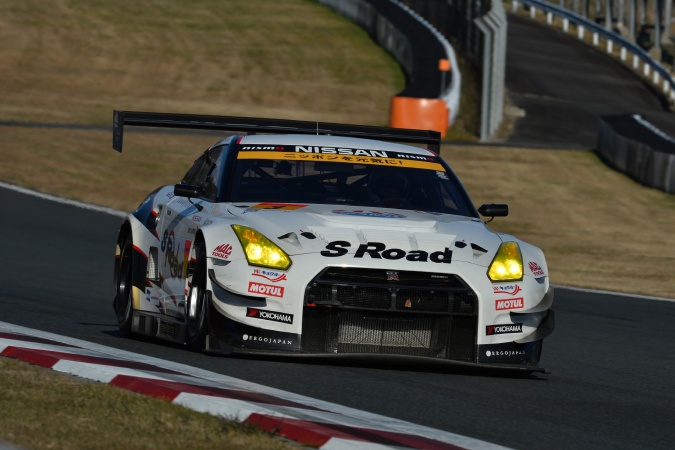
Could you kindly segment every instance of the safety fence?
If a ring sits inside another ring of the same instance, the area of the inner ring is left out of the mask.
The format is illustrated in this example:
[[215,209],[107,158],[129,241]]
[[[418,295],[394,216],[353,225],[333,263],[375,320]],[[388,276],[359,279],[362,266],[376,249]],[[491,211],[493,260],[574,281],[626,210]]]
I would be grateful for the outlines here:
[[671,101],[675,103],[675,81],[669,71],[653,58],[641,47],[622,36],[574,12],[546,1],[534,0],[512,0],[512,12],[517,13],[521,4],[529,8],[530,17],[536,19],[538,14],[544,14],[546,22],[550,25],[556,20],[561,21],[563,30],[567,33],[575,33],[579,39],[584,40],[588,33],[594,46],[600,47],[603,40],[606,52],[610,54],[617,53],[620,60],[640,73]]

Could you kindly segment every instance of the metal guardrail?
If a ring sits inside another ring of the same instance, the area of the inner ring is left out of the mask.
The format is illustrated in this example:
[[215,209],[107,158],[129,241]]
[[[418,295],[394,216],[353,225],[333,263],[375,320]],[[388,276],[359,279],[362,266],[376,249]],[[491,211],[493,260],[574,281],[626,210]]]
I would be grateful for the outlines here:
[[536,0],[512,0],[512,12],[517,12],[519,3],[531,7],[530,14],[534,17],[537,9],[547,13],[547,22],[552,23],[552,16],[560,17],[563,21],[563,29],[567,32],[570,22],[577,26],[577,36],[582,40],[586,29],[595,35],[593,39],[595,46],[599,45],[599,37],[607,41],[607,52],[611,54],[615,43],[620,49],[620,56],[623,61],[627,60],[627,51],[633,55],[632,69],[639,69],[639,60],[643,65],[643,75],[666,95],[671,101],[675,101],[675,81],[669,71],[654,59],[642,48],[619,34],[608,30],[604,27],[576,13],[546,1]]
[[444,100],[450,112],[449,119],[449,125],[452,125],[456,120],[459,110],[461,91],[461,74],[459,70],[456,55],[452,46],[443,34],[438,31],[430,22],[403,3],[397,0],[390,0],[395,4],[404,10],[430,30],[442,45],[444,48],[451,67],[452,72],[447,85],[442,87],[442,91],[439,97]]
[[483,141],[489,139],[501,124],[504,112],[504,91],[506,60],[507,28],[507,19],[502,0],[399,0],[405,3],[428,21],[456,46],[463,53],[478,72],[481,81],[481,97],[479,137]]

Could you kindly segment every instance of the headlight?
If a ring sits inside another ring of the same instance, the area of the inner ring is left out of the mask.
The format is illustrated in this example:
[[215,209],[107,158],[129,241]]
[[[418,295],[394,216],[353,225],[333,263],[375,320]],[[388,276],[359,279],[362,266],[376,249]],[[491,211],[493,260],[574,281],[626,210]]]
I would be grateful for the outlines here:
[[488,269],[488,276],[493,282],[516,281],[522,280],[523,276],[523,266],[521,253],[517,242],[503,242],[500,246],[495,256]]
[[291,266],[291,262],[290,257],[279,247],[263,235],[255,230],[249,227],[241,225],[232,225],[233,228],[242,246],[249,265],[259,266],[284,270]]

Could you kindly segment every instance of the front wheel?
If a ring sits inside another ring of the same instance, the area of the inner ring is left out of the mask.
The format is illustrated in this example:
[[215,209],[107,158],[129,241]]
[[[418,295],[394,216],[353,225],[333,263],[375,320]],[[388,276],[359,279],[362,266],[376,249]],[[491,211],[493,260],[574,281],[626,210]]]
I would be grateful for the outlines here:
[[116,295],[113,304],[116,314],[119,328],[123,336],[126,337],[130,335],[133,315],[133,244],[131,239],[128,235],[122,244],[119,263],[118,277],[116,281]]
[[193,264],[191,277],[188,280],[189,288],[187,298],[185,304],[185,321],[186,337],[185,342],[187,347],[193,351],[202,351],[206,346],[206,337],[208,333],[208,316],[207,312],[209,307],[207,292],[207,273],[205,244],[201,242],[196,244],[194,249],[195,257]]

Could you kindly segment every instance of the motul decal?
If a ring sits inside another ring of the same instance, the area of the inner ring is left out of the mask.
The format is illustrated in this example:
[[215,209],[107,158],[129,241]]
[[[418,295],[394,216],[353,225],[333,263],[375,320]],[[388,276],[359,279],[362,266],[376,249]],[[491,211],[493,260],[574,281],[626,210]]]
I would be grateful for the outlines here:
[[521,296],[520,298],[504,299],[500,299],[495,301],[495,306],[496,310],[503,310],[524,309],[524,300]]
[[221,244],[213,250],[212,255],[213,256],[218,258],[227,259],[228,259],[232,251],[232,246],[229,244]]
[[253,308],[247,308],[247,317],[249,317],[266,320],[284,323],[291,324],[293,323],[293,315],[289,314],[271,311],[264,310]]
[[512,333],[518,333],[522,332],[522,324],[518,324],[496,325],[490,325],[486,326],[486,335],[491,336],[489,335],[494,335]]
[[528,266],[533,274],[533,275],[538,276],[543,276],[544,272],[542,268],[535,262],[529,262]]
[[266,295],[276,297],[283,297],[284,293],[284,287],[279,286],[275,286],[254,282],[249,282],[248,288],[248,292],[253,293]]

